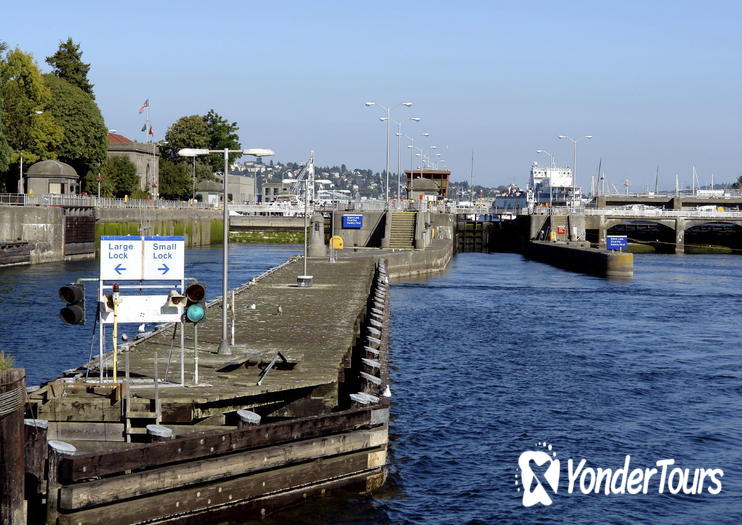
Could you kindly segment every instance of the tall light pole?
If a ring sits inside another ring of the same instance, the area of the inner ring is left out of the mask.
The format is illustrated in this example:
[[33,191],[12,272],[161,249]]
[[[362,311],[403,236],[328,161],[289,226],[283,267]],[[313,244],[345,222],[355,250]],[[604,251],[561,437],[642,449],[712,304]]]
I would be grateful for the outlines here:
[[[553,198],[553,193],[552,189],[553,187],[551,179],[551,170],[549,173],[549,190],[550,188],[549,197],[549,214],[553,213],[552,212]],[[550,168],[553,170],[555,166],[554,158],[553,154],[545,150],[540,149],[535,151],[538,153],[542,153],[548,155],[550,158]]]
[[560,135],[557,139],[567,139],[573,143],[573,147],[572,188],[572,200],[574,205],[575,201],[576,185],[576,178],[577,154],[576,156],[577,141],[581,139],[591,139],[594,137],[592,135],[588,135],[576,138]]
[[[364,103],[367,108],[375,105],[382,109],[386,114],[386,116],[379,119],[386,122],[386,161],[385,165],[386,177],[385,200],[385,207],[388,208],[389,200],[389,175],[390,153],[390,123],[391,107],[386,107],[372,101],[368,101]],[[399,105],[410,108],[414,104],[411,102],[403,102],[397,105]]]
[[[402,133],[402,123],[393,119],[391,120],[398,125],[398,130],[396,134],[397,138],[397,182],[397,199],[398,207],[401,200],[401,150],[400,141],[402,136],[408,137]],[[410,117],[409,120],[416,122],[422,121],[420,117]]]
[[228,295],[228,267],[229,245],[229,221],[228,198],[228,166],[230,153],[239,153],[243,155],[249,155],[257,157],[270,156],[274,155],[273,151],[269,149],[257,148],[233,150],[226,148],[222,150],[215,150],[192,148],[185,148],[178,151],[178,155],[186,157],[192,157],[214,153],[223,153],[224,157],[223,186],[223,276],[222,313],[222,339],[218,348],[218,354],[223,355],[231,355],[231,352],[228,339],[228,322],[227,317]]
[[188,157],[192,157],[192,199],[196,200],[195,199],[196,179],[196,170],[195,172],[196,167],[195,162],[197,154],[190,153],[190,151],[196,151],[188,148],[189,154],[184,154],[180,152],[187,150],[183,149],[177,153],[181,156]]

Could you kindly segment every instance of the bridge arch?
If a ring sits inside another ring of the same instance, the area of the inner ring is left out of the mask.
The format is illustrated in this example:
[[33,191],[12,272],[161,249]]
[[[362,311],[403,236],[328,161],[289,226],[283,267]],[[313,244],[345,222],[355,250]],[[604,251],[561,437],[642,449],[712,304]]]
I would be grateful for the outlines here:
[[644,246],[643,251],[650,251],[664,253],[675,253],[676,249],[676,238],[675,221],[646,219],[625,219],[611,219],[606,221],[606,231],[607,235],[626,235],[628,239],[629,243],[639,246]]
[[742,223],[710,219],[685,220],[685,253],[714,253],[723,252],[732,253],[736,251],[742,254]]

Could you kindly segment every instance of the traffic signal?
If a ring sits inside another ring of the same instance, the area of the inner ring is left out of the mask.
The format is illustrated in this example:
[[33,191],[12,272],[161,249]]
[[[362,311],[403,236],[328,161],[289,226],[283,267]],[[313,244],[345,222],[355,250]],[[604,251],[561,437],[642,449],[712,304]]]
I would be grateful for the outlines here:
[[186,288],[185,292],[186,302],[183,318],[186,322],[197,323],[203,320],[206,316],[205,289],[203,285],[199,283],[194,283]]
[[83,286],[79,284],[69,284],[59,289],[59,297],[68,304],[60,310],[60,315],[63,321],[68,324],[72,324],[85,325],[85,291]]

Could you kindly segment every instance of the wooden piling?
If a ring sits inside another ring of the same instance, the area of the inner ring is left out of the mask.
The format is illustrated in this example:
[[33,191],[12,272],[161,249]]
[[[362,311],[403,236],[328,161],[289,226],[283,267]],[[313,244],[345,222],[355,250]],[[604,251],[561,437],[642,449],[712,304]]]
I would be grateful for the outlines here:
[[24,419],[25,397],[25,369],[11,369],[9,370],[0,370],[0,523],[11,525],[20,525],[25,523],[24,509],[25,443]]

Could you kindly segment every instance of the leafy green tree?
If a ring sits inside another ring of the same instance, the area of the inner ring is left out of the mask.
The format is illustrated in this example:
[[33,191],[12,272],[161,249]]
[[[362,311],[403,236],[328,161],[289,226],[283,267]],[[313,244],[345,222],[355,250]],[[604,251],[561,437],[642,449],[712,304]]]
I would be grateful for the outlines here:
[[112,189],[113,196],[121,198],[125,195],[130,195],[139,188],[139,178],[137,174],[135,166],[126,156],[116,155],[106,159],[102,166],[101,173],[103,180],[107,182]]
[[178,200],[191,198],[193,186],[192,168],[189,164],[174,162],[166,159],[162,159],[159,164],[159,189],[160,197],[165,199]]
[[67,81],[71,84],[76,86],[89,95],[94,99],[93,86],[89,81],[87,77],[91,65],[82,62],[82,53],[79,45],[74,43],[72,39],[68,38],[66,42],[60,42],[57,52],[53,55],[46,58],[46,62],[53,67],[52,74]]
[[[239,127],[236,122],[230,123],[212,109],[203,118],[207,126],[209,135],[209,149],[241,149],[238,133]],[[221,172],[224,168],[224,159],[223,154],[213,154],[208,157],[214,172]],[[229,154],[229,161],[230,163],[241,156],[240,154]]]
[[[40,70],[33,60],[32,56],[16,48],[8,53],[0,63],[0,97],[4,102],[4,110],[0,117],[5,128],[8,143],[13,150],[10,156],[10,162],[17,165],[22,154],[25,163],[30,164],[41,159],[55,159],[57,149],[63,138],[64,131],[56,122],[52,114],[48,110],[51,99],[51,92],[44,82]],[[14,190],[17,171],[14,166],[10,171],[10,179],[5,181],[6,189]]]
[[210,132],[204,117],[197,115],[192,115],[179,118],[168,130],[165,135],[165,139],[168,143],[160,148],[162,158],[175,162],[186,161],[190,163],[191,159],[178,156],[178,150],[185,148],[201,148],[206,149],[210,148]]
[[[8,169],[12,150],[11,149],[7,139],[3,122],[1,118],[0,119],[0,172],[4,172]],[[4,54],[7,49],[7,44],[0,40],[0,57]],[[3,114],[3,109],[4,105],[2,96],[0,98],[0,116]]]
[[71,165],[83,179],[83,190],[92,194],[97,191],[97,183],[89,187],[86,183],[90,180],[86,175],[92,171],[96,177],[106,157],[107,151],[107,129],[100,111],[93,99],[85,91],[61,78],[51,74],[46,74],[43,79],[51,91],[52,95],[50,106],[50,111],[56,121],[64,130],[64,137],[57,150],[57,155],[60,160]]
[[115,196],[116,190],[115,184],[110,176],[104,176],[103,169],[105,162],[101,164],[100,171],[97,173],[90,170],[83,178],[83,185],[84,191],[91,195],[97,195],[98,189],[98,183],[97,178],[100,172],[101,181],[100,184],[100,197],[111,197]]

